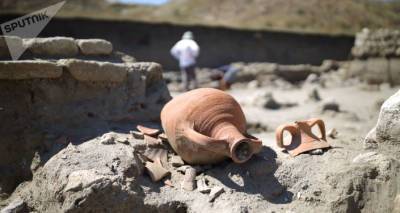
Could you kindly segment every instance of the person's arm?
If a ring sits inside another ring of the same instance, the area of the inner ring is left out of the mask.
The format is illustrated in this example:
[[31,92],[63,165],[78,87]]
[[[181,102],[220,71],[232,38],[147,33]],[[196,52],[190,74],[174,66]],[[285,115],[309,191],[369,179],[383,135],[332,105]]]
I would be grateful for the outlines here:
[[193,53],[194,57],[198,57],[200,53],[200,48],[196,42],[194,41],[193,40],[192,50],[193,48]]
[[177,59],[179,59],[180,52],[179,49],[178,43],[177,43],[172,47],[174,48],[171,48],[170,52],[173,57]]

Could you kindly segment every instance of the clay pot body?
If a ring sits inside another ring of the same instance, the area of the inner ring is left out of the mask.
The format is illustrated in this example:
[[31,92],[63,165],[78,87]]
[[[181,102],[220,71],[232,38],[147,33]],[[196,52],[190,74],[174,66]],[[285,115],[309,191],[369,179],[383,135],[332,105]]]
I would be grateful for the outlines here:
[[235,162],[240,163],[247,161],[255,153],[260,151],[262,143],[255,138],[246,134],[246,120],[239,104],[228,94],[217,89],[205,88],[200,88],[180,95],[174,98],[163,107],[161,114],[161,119],[163,128],[171,146],[181,157],[185,161],[190,164],[211,164],[219,162],[229,157]]

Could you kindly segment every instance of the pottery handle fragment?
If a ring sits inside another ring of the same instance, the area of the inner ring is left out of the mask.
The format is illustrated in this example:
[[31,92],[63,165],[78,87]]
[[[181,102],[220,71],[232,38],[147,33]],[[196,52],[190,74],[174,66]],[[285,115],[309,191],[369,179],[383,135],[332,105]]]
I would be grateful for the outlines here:
[[227,151],[228,143],[224,140],[220,140],[209,137],[198,132],[192,128],[189,127],[184,130],[183,134],[186,138],[202,148],[209,150],[209,151],[223,153]]
[[288,131],[291,135],[292,136],[292,140],[291,143],[294,140],[295,136],[298,131],[298,129],[296,125],[289,124],[285,124],[280,126],[276,129],[276,139],[277,145],[281,148],[285,148],[286,146],[283,142],[283,135],[284,131]]
[[317,124],[320,130],[321,134],[321,139],[326,140],[326,135],[325,126],[324,122],[321,119],[315,118],[308,120],[308,123],[311,128],[315,125]]

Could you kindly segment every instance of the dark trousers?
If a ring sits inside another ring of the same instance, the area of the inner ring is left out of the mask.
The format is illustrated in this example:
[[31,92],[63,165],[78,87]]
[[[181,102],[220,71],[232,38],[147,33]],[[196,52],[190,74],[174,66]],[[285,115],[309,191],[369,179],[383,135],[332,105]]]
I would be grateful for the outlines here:
[[187,91],[188,90],[190,89],[190,83],[193,82],[194,86],[192,87],[197,88],[197,82],[195,70],[195,65],[191,65],[187,67],[181,67],[182,84],[182,88]]

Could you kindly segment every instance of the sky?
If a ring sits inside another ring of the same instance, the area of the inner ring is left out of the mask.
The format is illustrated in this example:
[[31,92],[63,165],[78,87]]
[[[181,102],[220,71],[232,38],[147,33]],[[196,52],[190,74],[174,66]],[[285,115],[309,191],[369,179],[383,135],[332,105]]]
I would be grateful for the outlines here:
[[169,1],[170,0],[118,0],[119,2],[124,3],[132,4],[133,3],[139,4],[143,4],[158,5],[163,4]]

